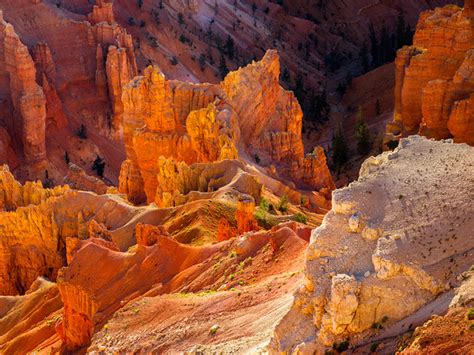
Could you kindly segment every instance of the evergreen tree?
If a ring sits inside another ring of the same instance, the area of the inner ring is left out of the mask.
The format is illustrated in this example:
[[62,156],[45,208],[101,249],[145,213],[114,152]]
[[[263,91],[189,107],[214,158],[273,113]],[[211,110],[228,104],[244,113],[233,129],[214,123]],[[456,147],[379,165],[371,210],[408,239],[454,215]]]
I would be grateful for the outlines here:
[[370,152],[372,145],[370,137],[370,133],[367,125],[364,120],[362,108],[360,106],[357,115],[356,129],[355,133],[357,140],[357,149],[359,154],[365,156]]
[[228,57],[232,60],[233,60],[235,51],[234,42],[234,41],[230,35],[227,38],[225,45],[226,50]]
[[323,123],[328,120],[328,116],[330,112],[330,107],[327,101],[327,93],[325,89],[321,94],[317,95],[312,95],[311,101],[309,109],[311,118],[317,123]]
[[228,74],[229,70],[226,64],[225,58],[221,53],[219,68],[219,73],[222,79],[224,79],[227,74]]
[[101,157],[97,155],[97,156],[92,166],[92,170],[96,172],[99,177],[103,178],[105,169],[105,165],[106,165],[105,161]]
[[340,124],[333,136],[332,141],[332,160],[334,168],[338,170],[347,162],[348,158],[348,147],[342,132],[342,128]]
[[364,72],[366,72],[369,70],[370,66],[369,56],[367,43],[365,41],[360,51],[360,55],[361,62]]
[[370,24],[369,29],[369,34],[371,47],[370,49],[371,53],[372,65],[374,67],[378,66],[380,62],[379,57],[379,44],[378,40],[373,24]]

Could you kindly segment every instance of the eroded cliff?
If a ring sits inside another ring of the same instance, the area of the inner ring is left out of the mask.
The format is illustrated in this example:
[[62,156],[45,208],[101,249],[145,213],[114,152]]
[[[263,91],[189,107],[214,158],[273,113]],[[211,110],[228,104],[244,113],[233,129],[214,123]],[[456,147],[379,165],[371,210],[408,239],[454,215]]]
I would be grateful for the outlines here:
[[205,163],[250,156],[259,164],[273,169],[275,177],[291,179],[300,187],[315,190],[334,190],[334,184],[326,163],[324,151],[320,149],[313,154],[305,156],[301,137],[302,113],[299,105],[292,92],[286,91],[279,85],[280,65],[277,51],[268,51],[263,59],[228,75],[220,85],[185,83],[167,80],[157,67],[148,67],[143,76],[139,76],[126,86],[122,100],[124,104],[124,135],[128,160],[123,163],[120,182],[120,191],[128,194],[131,201],[142,202],[145,195],[148,202],[154,201],[163,206],[170,205],[164,201],[163,192],[174,194],[174,190],[162,182],[169,175],[180,175],[177,168],[170,169],[171,165],[181,166],[181,172],[186,164]]
[[356,345],[385,328],[410,315],[456,284],[456,277],[471,266],[474,246],[472,237],[474,208],[473,203],[472,177],[474,173],[474,149],[465,144],[431,141],[418,136],[403,139],[396,151],[369,158],[362,166],[359,180],[333,193],[333,206],[320,227],[313,231],[306,258],[306,281],[297,293],[293,308],[277,329],[274,341],[275,349],[323,352],[325,348],[346,341]]
[[423,13],[420,18],[415,35],[413,46],[405,47],[398,52],[396,63],[396,77],[394,122],[388,125],[386,141],[394,140],[402,136],[417,133],[437,139],[441,139],[453,137],[456,142],[465,142],[469,144],[474,144],[474,119],[472,103],[472,96],[474,92],[474,53],[473,48],[474,36],[473,13],[474,3],[470,0],[465,2],[464,10],[452,5]]

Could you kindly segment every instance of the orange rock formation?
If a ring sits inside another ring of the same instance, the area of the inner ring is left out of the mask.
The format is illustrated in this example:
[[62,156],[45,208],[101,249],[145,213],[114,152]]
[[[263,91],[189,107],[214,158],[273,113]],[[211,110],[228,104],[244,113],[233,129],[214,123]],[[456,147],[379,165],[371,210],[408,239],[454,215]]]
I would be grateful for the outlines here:
[[251,231],[258,230],[258,226],[254,216],[255,208],[255,202],[252,196],[244,195],[239,198],[235,215],[237,223],[237,231],[238,235]]
[[449,6],[426,12],[422,14],[415,34],[413,46],[404,48],[399,51],[396,61],[396,77],[394,122],[389,124],[387,128],[387,141],[417,132],[423,135],[438,139],[443,139],[453,137],[456,142],[465,142],[474,145],[474,111],[472,97],[474,93],[474,51],[472,47],[474,41],[473,10],[474,4],[472,0],[466,1],[464,10],[455,6]]
[[[305,157],[301,136],[302,113],[297,101],[292,93],[283,89],[279,84],[280,64],[276,51],[269,51],[261,61],[229,74],[220,85],[185,83],[167,80],[157,67],[148,67],[144,75],[136,78],[126,87],[122,98],[124,105],[124,135],[128,159],[123,163],[120,179],[120,191],[128,194],[130,201],[142,202],[145,195],[148,202],[156,201],[163,206],[163,192],[171,192],[176,189],[163,187],[160,177],[177,174],[177,168],[171,165],[181,165],[181,170],[187,165],[202,162],[210,162],[237,158],[239,154],[253,154],[265,164],[277,164],[281,169],[282,176],[292,179],[302,187],[318,190],[325,188],[334,189],[334,184],[326,164],[323,150],[319,149],[313,154]],[[170,162],[174,159],[180,164]]]
[[17,137],[21,137],[21,141],[25,158],[28,163],[37,163],[46,159],[45,133],[46,127],[46,98],[42,88],[36,82],[36,70],[34,62],[26,46],[21,42],[12,25],[3,20],[3,12],[0,12],[0,65],[8,73],[10,94],[14,112],[14,116],[8,124],[8,130]]

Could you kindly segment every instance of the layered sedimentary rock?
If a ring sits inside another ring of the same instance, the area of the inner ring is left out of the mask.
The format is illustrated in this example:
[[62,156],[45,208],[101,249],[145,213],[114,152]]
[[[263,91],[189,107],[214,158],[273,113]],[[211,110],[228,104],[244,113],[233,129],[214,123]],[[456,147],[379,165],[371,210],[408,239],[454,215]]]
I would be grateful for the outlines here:
[[73,189],[78,190],[92,191],[98,194],[104,194],[108,191],[108,186],[101,180],[93,176],[88,175],[83,169],[72,163],[68,163],[68,174],[65,176],[64,181],[67,185]]
[[39,43],[34,47],[33,56],[37,69],[37,82],[41,84],[46,98],[46,124],[53,124],[55,128],[63,128],[67,126],[67,119],[62,102],[56,90],[56,69],[52,54],[48,44],[43,42],[44,43]]
[[[474,241],[472,237],[474,207],[472,203],[472,177],[474,173],[474,148],[449,142],[430,141],[417,135],[400,141],[400,146],[393,152],[370,158],[363,164],[358,181],[333,193],[333,206],[320,227],[313,232],[307,254],[305,283],[297,294],[293,308],[277,329],[273,345],[279,350],[322,351],[334,343],[343,342],[347,337],[353,345],[372,335],[379,324],[385,327],[408,316],[455,284],[457,276],[472,265]],[[293,327],[298,327],[298,333],[292,332]]]
[[5,353],[21,353],[33,351],[46,339],[53,337],[55,334],[55,322],[60,316],[60,311],[62,304],[58,289],[55,283],[46,280],[42,278],[38,278],[33,283],[25,295],[17,296],[4,296],[0,295],[0,352]]
[[474,141],[472,100],[470,98],[474,92],[474,30],[472,14],[473,1],[466,1],[466,6],[464,10],[454,6],[448,6],[423,13],[420,18],[415,35],[413,46],[405,47],[398,52],[396,63],[396,77],[394,122],[388,125],[386,141],[392,140],[405,135],[417,132],[423,135],[438,139],[453,137],[456,142],[465,142],[472,145]]
[[34,62],[26,46],[21,42],[12,25],[4,21],[2,12],[0,10],[0,49],[1,61],[5,66],[4,70],[8,73],[10,94],[14,112],[13,122],[8,123],[10,134],[20,137],[25,158],[28,163],[36,163],[46,159],[45,133],[46,127],[46,98],[42,88],[36,83],[36,70]]
[[[59,269],[72,259],[76,244],[74,240],[92,238],[94,243],[117,249],[117,246],[110,246],[110,236],[101,224],[117,228],[127,223],[139,210],[112,196],[70,190],[67,186],[50,189],[43,188],[41,182],[28,182],[22,185],[16,181],[5,165],[0,172],[0,295],[23,294],[40,275],[54,281]],[[133,236],[125,235],[113,239],[114,244],[125,249],[134,243]]]
[[115,21],[113,10],[113,4],[104,0],[99,0],[93,9],[92,13],[87,17],[93,26],[93,31],[97,42],[96,57],[96,61],[97,65],[95,78],[98,93],[100,97],[105,98],[107,92],[113,115],[113,117],[109,117],[107,123],[114,136],[121,136],[122,124],[123,105],[121,99],[123,86],[136,76],[138,72],[135,56],[132,37]]
[[236,196],[242,193],[252,196],[255,200],[259,201],[262,189],[262,185],[255,176],[246,171],[246,167],[243,163],[233,160],[225,160],[212,163],[200,163],[191,165],[187,165],[186,163],[160,157],[158,163],[157,180],[155,202],[159,205],[165,207],[179,205],[198,199],[209,198],[223,194],[226,192]]
[[[186,268],[203,261],[211,255],[219,251],[219,247],[209,246],[201,250],[188,246],[182,245],[163,235],[156,235],[153,245],[149,247],[142,245],[138,245],[133,253],[120,253],[88,241],[82,242],[80,248],[69,267],[61,270],[58,280],[58,285],[64,305],[64,313],[60,333],[64,334],[65,344],[68,350],[75,350],[88,344],[96,326],[120,307],[122,303],[146,292],[153,286],[168,280]],[[143,226],[138,226],[138,232],[140,236],[144,233]],[[90,262],[92,257],[95,263]],[[122,277],[116,278],[119,273]],[[96,275],[91,279],[92,274]]]
[[2,127],[0,127],[0,165],[6,164],[14,168],[15,168],[17,164],[17,157],[12,145],[12,141],[10,136],[6,130]]
[[237,231],[238,235],[255,230],[258,230],[258,226],[254,216],[255,208],[255,201],[252,196],[245,195],[241,195],[238,200],[235,216],[237,224]]
[[124,135],[128,159],[123,164],[120,182],[120,191],[128,194],[131,201],[141,202],[145,194],[148,202],[156,201],[161,204],[162,193],[174,190],[158,182],[166,169],[172,174],[180,175],[165,166],[180,165],[182,171],[185,165],[205,163],[238,158],[239,153],[258,155],[263,164],[275,164],[281,167],[282,176],[293,180],[302,187],[318,190],[325,188],[334,189],[334,184],[325,162],[324,152],[318,149],[314,155],[305,156],[301,136],[302,114],[299,104],[292,93],[284,90],[279,84],[280,63],[276,51],[269,51],[261,61],[229,74],[220,85],[185,83],[167,80],[157,67],[146,68],[144,75],[136,78],[126,86],[122,98],[124,105]]

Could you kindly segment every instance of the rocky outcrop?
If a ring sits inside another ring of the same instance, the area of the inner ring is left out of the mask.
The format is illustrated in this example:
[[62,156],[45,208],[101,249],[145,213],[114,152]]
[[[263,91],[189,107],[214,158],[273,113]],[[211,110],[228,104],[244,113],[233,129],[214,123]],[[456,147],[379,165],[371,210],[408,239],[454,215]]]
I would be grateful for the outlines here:
[[169,234],[163,226],[156,226],[145,224],[137,224],[135,231],[137,245],[147,246],[151,246],[157,243],[158,239],[161,237],[169,237]]
[[396,63],[396,77],[394,122],[388,125],[386,141],[393,140],[417,132],[428,137],[441,139],[453,137],[456,142],[465,142],[472,145],[474,141],[472,127],[472,101],[470,97],[474,92],[474,51],[472,47],[474,40],[474,33],[471,14],[472,8],[472,3],[468,1],[464,10],[454,6],[450,6],[423,13],[418,24],[414,39],[413,47],[405,47],[398,52]]
[[0,127],[0,165],[6,164],[12,167],[12,168],[16,168],[17,164],[17,157],[12,145],[12,141],[10,136],[6,130],[2,127]]
[[[58,280],[58,286],[64,305],[64,311],[62,325],[58,331],[64,335],[66,349],[75,350],[88,344],[96,326],[106,319],[123,304],[136,297],[146,292],[161,282],[168,281],[182,270],[203,261],[218,251],[218,247],[213,246],[205,247],[199,251],[193,247],[182,245],[163,235],[155,234],[154,245],[150,246],[138,245],[134,251],[129,253],[120,253],[88,241],[82,242],[70,266],[61,270]],[[144,233],[151,232],[149,227],[140,226],[136,229],[141,237]],[[97,262],[90,263],[91,258]],[[117,279],[118,274],[124,275]]]
[[106,195],[96,195],[92,193],[70,190],[67,186],[50,189],[43,188],[41,182],[28,182],[22,185],[16,181],[5,165],[0,171],[0,295],[14,295],[24,293],[40,275],[54,281],[59,269],[72,260],[79,240],[91,238],[91,242],[113,250],[126,249],[135,242],[133,236],[126,234],[115,238],[107,230],[120,227],[127,223],[140,210],[129,205],[116,196]]
[[[375,334],[378,326],[388,327],[394,322],[403,319],[434,299],[456,282],[456,276],[471,267],[474,243],[471,237],[473,207],[469,196],[473,196],[471,177],[474,173],[474,148],[445,141],[430,141],[417,135],[400,141],[400,146],[392,152],[368,159],[361,168],[359,180],[348,187],[333,192],[333,209],[326,215],[322,225],[313,232],[307,254],[305,283],[297,294],[293,308],[277,329],[273,344],[274,349],[324,352],[325,348],[348,339],[354,345]],[[298,333],[290,331],[298,326]]]
[[64,177],[64,182],[73,189],[78,190],[90,191],[94,192],[98,194],[103,194],[107,193],[108,187],[103,181],[93,176],[89,175],[80,167],[72,163],[68,163],[68,174]]
[[259,229],[257,222],[254,216],[255,208],[255,201],[252,196],[246,195],[241,195],[238,200],[235,217],[237,224],[237,231],[238,235],[244,234],[244,233],[257,230]]
[[96,50],[96,71],[95,78],[98,95],[103,98],[108,96],[113,114],[113,117],[109,117],[107,123],[112,135],[117,138],[122,136],[122,126],[123,104],[121,99],[123,86],[136,76],[138,72],[135,56],[132,37],[115,21],[112,2],[108,2],[101,0],[93,7],[92,13],[88,15],[89,20],[93,26],[93,31],[98,44]]
[[46,125],[52,124],[57,129],[63,128],[67,126],[67,119],[62,102],[56,90],[56,67],[49,47],[47,43],[39,43],[34,47],[33,56],[37,70],[37,82],[41,84],[46,98]]
[[[229,74],[220,85],[185,83],[167,80],[157,67],[148,67],[143,76],[138,77],[126,86],[122,99],[124,106],[124,136],[128,159],[123,165],[120,182],[120,191],[128,194],[131,201],[138,202],[145,193],[148,202],[159,201],[161,193],[176,190],[158,182],[166,169],[166,164],[180,165],[183,171],[185,165],[220,161],[224,159],[236,159],[241,154],[250,154],[264,164],[281,166],[282,178],[293,179],[300,187],[313,189],[334,188],[334,184],[326,164],[323,150],[317,150],[315,154],[305,156],[301,136],[302,112],[292,92],[285,91],[279,84],[280,63],[276,51],[269,51],[261,61]],[[165,163],[166,159],[174,159],[177,163]]]
[[19,353],[35,351],[41,343],[55,335],[55,322],[60,316],[60,311],[62,307],[62,302],[56,284],[39,277],[33,283],[25,295],[17,296],[0,296],[1,313],[0,322],[0,352],[5,353]]
[[236,160],[227,160],[211,163],[200,163],[191,165],[187,165],[186,163],[160,157],[157,164],[158,166],[155,202],[160,206],[164,207],[180,205],[195,200],[220,196],[226,193],[233,196],[237,199],[240,194],[243,193],[250,195],[253,199],[259,201],[263,186],[254,175],[248,172],[244,164]]
[[[125,107],[124,120],[124,136],[128,159],[123,170],[139,171],[142,179],[137,181],[120,181],[121,192],[129,192],[129,198],[133,201],[139,200],[138,196],[145,192],[148,202],[155,200],[157,181],[157,174],[160,170],[159,159],[173,158],[185,164],[189,164],[236,158],[235,143],[239,136],[238,129],[232,122],[235,118],[228,106],[218,98],[224,94],[218,88],[209,84],[193,84],[167,80],[157,67],[150,67],[145,70],[144,76],[138,77],[126,86],[122,99]],[[131,195],[129,191],[136,191],[137,195]],[[127,191],[122,189],[127,185]],[[163,186],[162,191],[167,191]]]
[[21,138],[25,160],[29,163],[37,163],[46,160],[45,132],[46,128],[46,98],[42,88],[36,83],[36,71],[35,64],[26,46],[21,42],[12,25],[3,20],[3,13],[0,11],[0,53],[5,64],[5,69],[9,76],[10,95],[14,110],[14,120],[10,125],[13,130],[9,133]]

